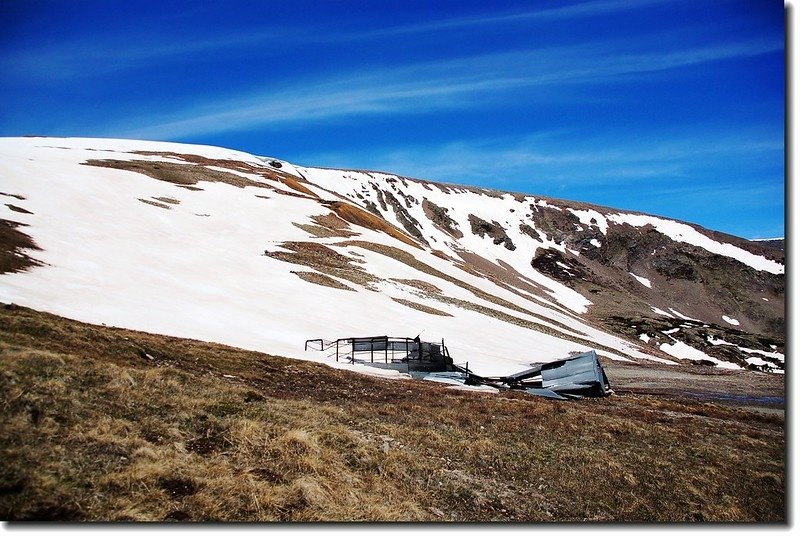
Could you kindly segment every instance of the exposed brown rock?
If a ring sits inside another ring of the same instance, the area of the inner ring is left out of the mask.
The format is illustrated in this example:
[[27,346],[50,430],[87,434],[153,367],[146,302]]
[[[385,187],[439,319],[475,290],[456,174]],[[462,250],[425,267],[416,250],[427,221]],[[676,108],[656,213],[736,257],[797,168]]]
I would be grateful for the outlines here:
[[42,250],[36,244],[31,237],[18,229],[28,226],[25,224],[0,218],[0,274],[22,272],[34,267],[43,265],[42,263],[25,253],[24,250]]
[[458,228],[457,224],[448,214],[448,209],[439,206],[427,199],[423,199],[422,206],[425,216],[439,229],[457,239],[463,238],[463,234]]
[[473,233],[481,237],[487,235],[493,239],[494,244],[502,244],[506,249],[514,251],[516,247],[506,233],[503,227],[495,221],[490,223],[474,215],[470,214],[469,219]]
[[9,203],[5,204],[9,209],[15,212],[23,213],[24,214],[33,214],[32,212],[25,209]]

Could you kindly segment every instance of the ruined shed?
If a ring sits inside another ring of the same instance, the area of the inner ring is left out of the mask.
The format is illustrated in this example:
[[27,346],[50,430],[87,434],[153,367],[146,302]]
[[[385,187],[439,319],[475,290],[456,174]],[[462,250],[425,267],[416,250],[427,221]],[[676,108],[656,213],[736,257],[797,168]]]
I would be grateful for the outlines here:
[[513,374],[500,377],[485,377],[476,375],[464,367],[465,385],[487,385],[502,389],[520,389],[536,395],[560,399],[591,396],[596,397],[612,394],[608,379],[594,350],[590,351],[556,361],[535,365],[531,368]]

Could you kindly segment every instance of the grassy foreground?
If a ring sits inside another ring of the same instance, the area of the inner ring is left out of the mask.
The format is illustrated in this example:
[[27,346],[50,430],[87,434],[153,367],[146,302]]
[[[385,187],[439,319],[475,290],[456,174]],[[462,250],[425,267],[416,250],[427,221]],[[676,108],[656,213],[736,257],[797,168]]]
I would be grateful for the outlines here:
[[719,405],[647,396],[624,395],[574,402],[551,401],[514,393],[486,394],[457,391],[423,381],[390,381],[334,370],[327,367],[219,345],[85,324],[15,306],[0,306],[0,519],[8,520],[477,521],[784,521],[784,419]]

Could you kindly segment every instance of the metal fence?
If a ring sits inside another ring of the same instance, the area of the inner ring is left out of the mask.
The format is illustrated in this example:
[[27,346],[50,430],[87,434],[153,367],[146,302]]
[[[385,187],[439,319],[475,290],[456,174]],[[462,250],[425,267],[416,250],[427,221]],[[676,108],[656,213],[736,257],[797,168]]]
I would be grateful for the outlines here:
[[421,362],[439,363],[449,361],[449,354],[443,340],[439,343],[423,342],[418,338],[379,336],[359,337],[343,338],[332,341],[320,339],[313,339],[305,341],[305,350],[309,349],[322,351],[331,350],[330,356],[335,356],[336,361],[344,360],[349,362],[362,361],[390,363]]

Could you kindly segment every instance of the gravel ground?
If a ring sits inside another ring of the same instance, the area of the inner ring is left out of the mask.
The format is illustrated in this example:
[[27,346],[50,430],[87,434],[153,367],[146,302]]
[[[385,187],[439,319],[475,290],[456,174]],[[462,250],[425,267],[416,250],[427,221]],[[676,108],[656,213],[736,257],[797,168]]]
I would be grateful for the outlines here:
[[720,404],[739,406],[770,413],[783,413],[785,409],[785,382],[784,375],[751,371],[727,371],[707,366],[680,365],[676,366],[665,366],[650,364],[645,365],[623,362],[605,362],[603,366],[609,379],[612,389],[617,393],[655,394],[702,400]]

